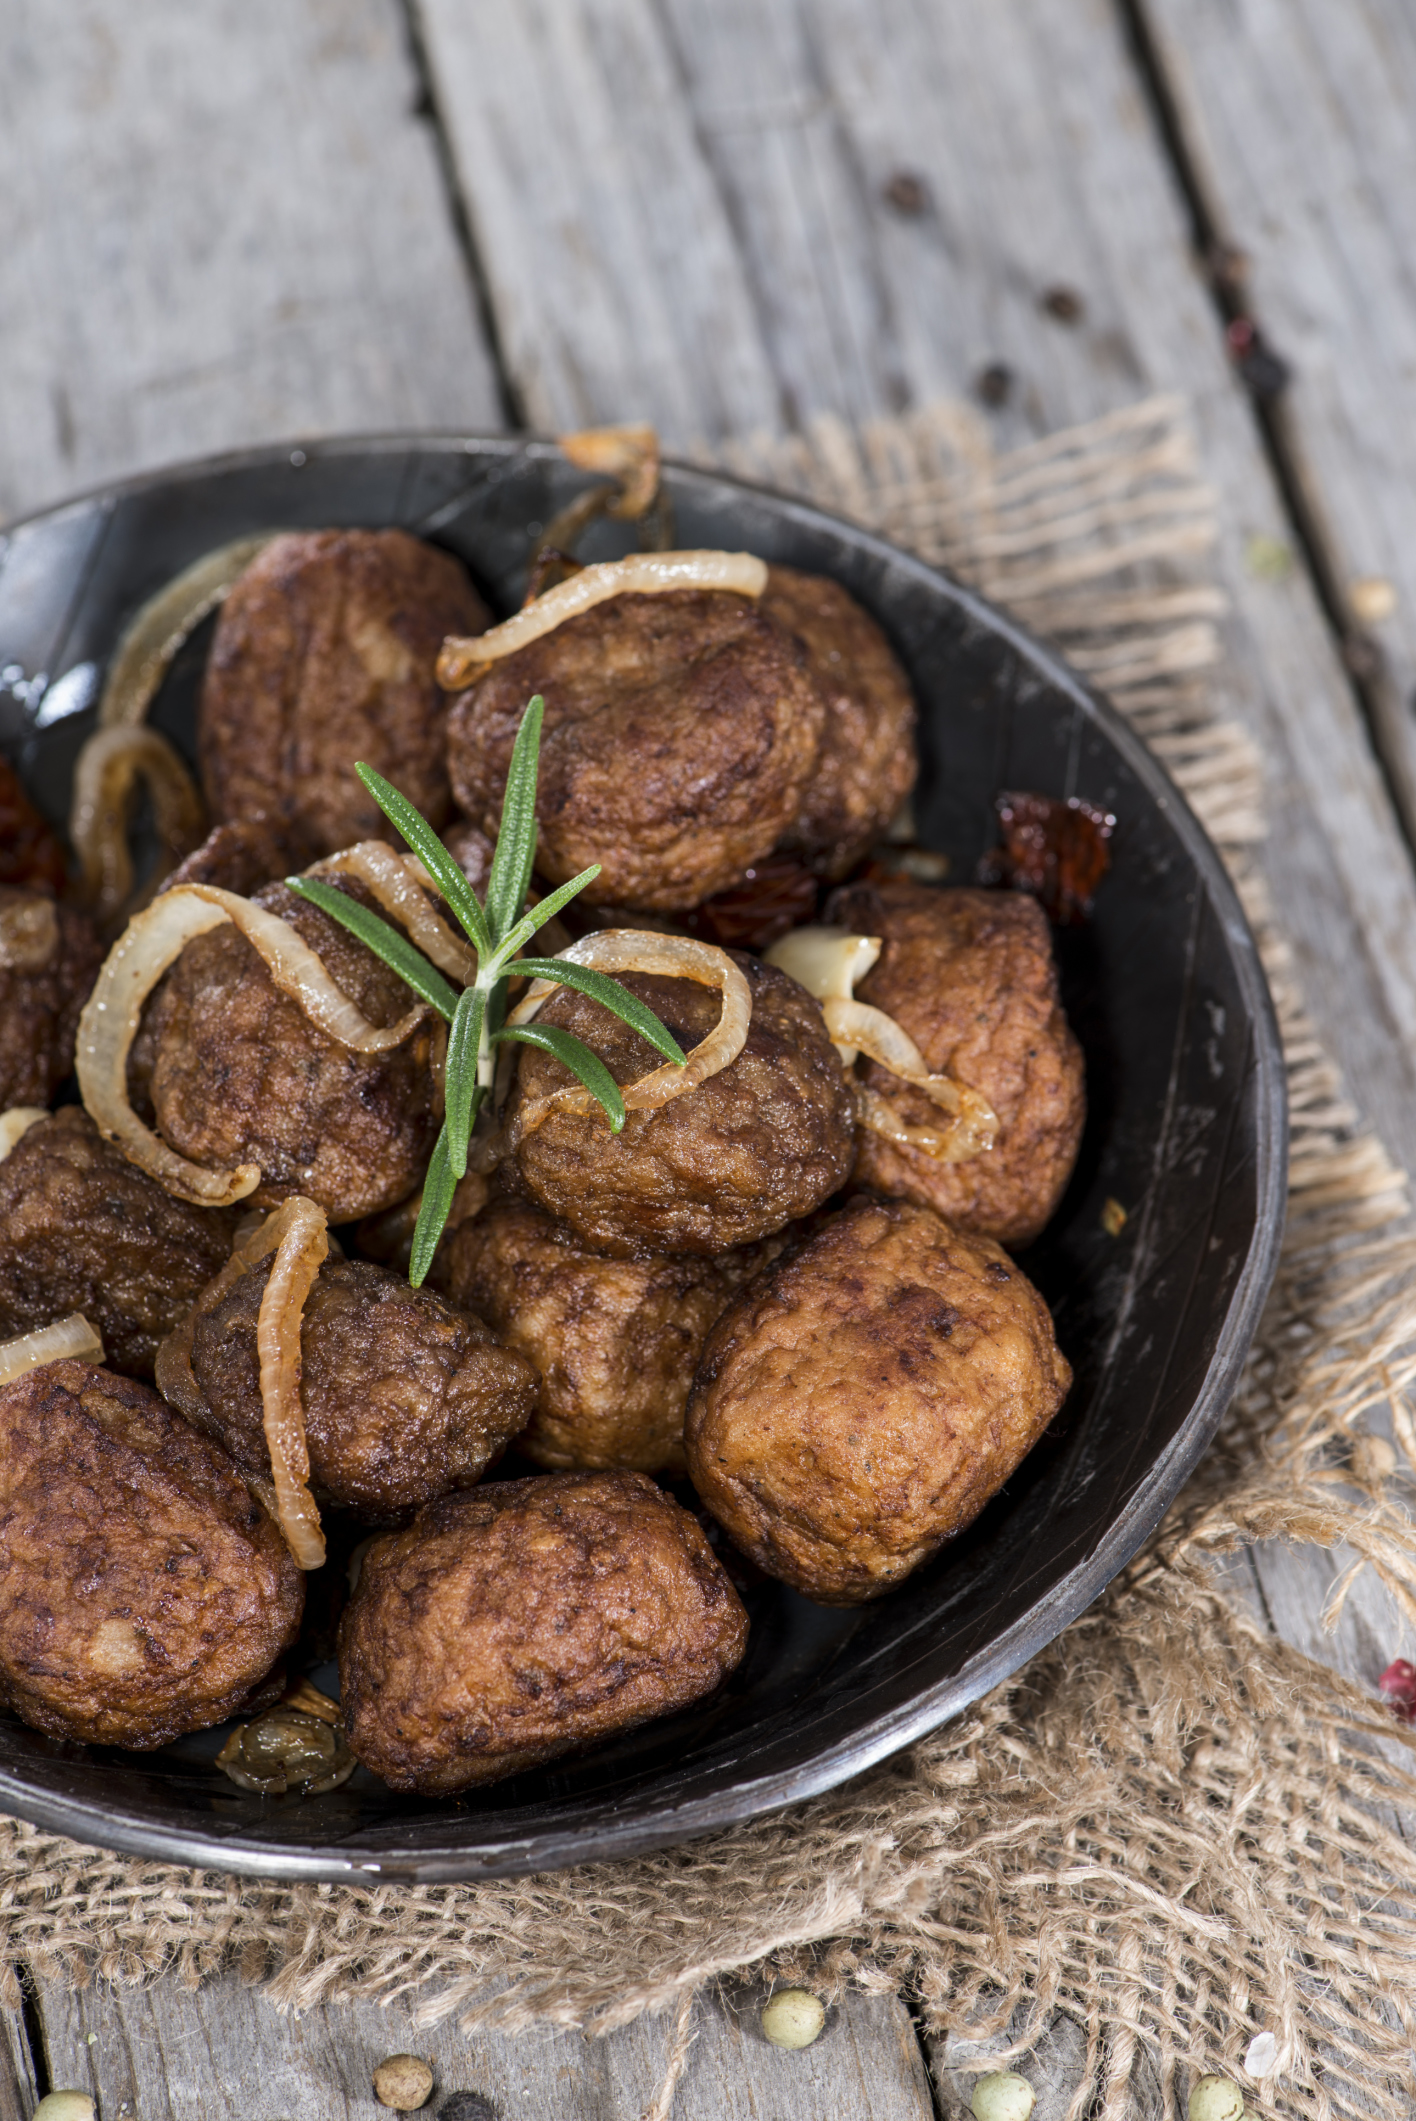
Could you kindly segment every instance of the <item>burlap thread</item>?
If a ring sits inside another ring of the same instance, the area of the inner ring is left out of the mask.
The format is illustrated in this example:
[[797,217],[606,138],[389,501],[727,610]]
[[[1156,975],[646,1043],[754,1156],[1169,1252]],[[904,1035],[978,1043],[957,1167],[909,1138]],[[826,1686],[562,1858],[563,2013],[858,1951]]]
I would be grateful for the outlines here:
[[338,1998],[413,1998],[419,2016],[610,2030],[649,2010],[677,2012],[674,2067],[654,2109],[663,2118],[688,2054],[688,2000],[703,1983],[749,1972],[907,1987],[966,2075],[1070,2027],[1072,2115],[1115,2121],[1138,2099],[1174,2114],[1196,2072],[1238,2073],[1255,2032],[1277,2036],[1277,2068],[1246,2091],[1256,2112],[1394,2116],[1410,2111],[1416,1914],[1416,1857],[1399,1820],[1416,1809],[1413,1745],[1375,1696],[1269,1636],[1227,1593],[1211,1558],[1270,1538],[1346,1547],[1416,1622],[1416,1540],[1406,1506],[1416,1465],[1416,1248],[1401,1175],[1351,1112],[1308,1020],[1255,858],[1263,832],[1262,766],[1245,732],[1217,715],[1224,601],[1208,573],[1216,507],[1197,475],[1183,403],[1162,398],[997,458],[977,417],[952,404],[855,434],[823,421],[806,438],[741,446],[728,466],[821,499],[969,578],[1058,645],[1111,696],[1163,758],[1221,849],[1257,930],[1283,1027],[1292,1111],[1290,1218],[1279,1277],[1240,1391],[1217,1444],[1149,1547],[1082,1620],[968,1715],[838,1792],[683,1849],[544,1877],[462,1888],[298,1887],[243,1882],[91,1851],[16,1822],[0,1822],[0,1945],[12,1988],[21,1964],[49,1977],[192,1980],[232,1962],[287,2008]]

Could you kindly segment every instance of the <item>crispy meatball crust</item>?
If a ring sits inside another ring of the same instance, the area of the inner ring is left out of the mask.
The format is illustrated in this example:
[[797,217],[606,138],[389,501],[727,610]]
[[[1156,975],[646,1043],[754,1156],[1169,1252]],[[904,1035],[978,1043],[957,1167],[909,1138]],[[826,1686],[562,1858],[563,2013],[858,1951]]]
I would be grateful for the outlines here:
[[540,692],[546,704],[540,768],[538,870],[558,883],[598,861],[602,874],[582,894],[586,901],[665,911],[687,909],[736,880],[793,824],[816,761],[825,709],[800,644],[746,598],[719,592],[689,591],[612,598],[492,666],[453,705],[448,722],[449,766],[456,800],[489,832],[496,829],[511,749],[528,698]]
[[195,1298],[229,1256],[236,1212],[198,1207],[175,1199],[103,1138],[84,1109],[71,1105],[34,1124],[0,1165],[0,1338],[17,1335],[81,1311],[101,1334],[110,1366],[127,1374],[151,1378],[157,1344],[187,1312]]
[[[153,997],[134,1051],[133,1077],[147,1093],[159,1133],[180,1153],[207,1167],[225,1167],[247,1160],[259,1162],[264,1177],[250,1204],[273,1206],[296,1192],[314,1199],[334,1221],[351,1220],[392,1207],[420,1183],[442,1115],[429,1064],[434,1032],[427,1020],[389,1053],[366,1056],[348,1050],[311,1023],[295,1002],[278,992],[256,950],[228,923],[190,942]],[[398,1019],[411,1000],[408,989],[356,939],[281,884],[254,893],[254,902],[286,919],[317,952],[338,984],[380,1027]],[[368,894],[346,877],[325,880],[367,904]]]
[[[924,886],[903,879],[846,888],[831,901],[829,920],[884,939],[881,957],[857,989],[858,998],[898,1019],[933,1070],[951,1073],[987,1098],[1002,1124],[994,1149],[962,1163],[946,1164],[862,1130],[856,1180],[878,1192],[927,1204],[950,1220],[1016,1248],[1031,1242],[1051,1219],[1073,1168],[1085,1119],[1083,1056],[1061,1009],[1047,920],[1036,900],[1022,893]],[[937,1113],[923,1096],[871,1061],[864,1076],[912,1124],[937,1124]]]
[[820,1603],[849,1606],[884,1593],[971,1522],[1026,1454],[1061,1405],[1072,1379],[1040,1295],[993,1241],[953,1229],[925,1207],[861,1198],[824,1222],[812,1237],[743,1289],[710,1334],[690,1399],[685,1434],[690,1475],[703,1501],[738,1546],[765,1570]]
[[223,823],[268,815],[298,826],[323,855],[363,838],[395,836],[352,771],[355,760],[367,761],[391,779],[436,827],[451,813],[445,761],[446,699],[435,682],[435,663],[444,635],[484,631],[490,617],[456,559],[396,529],[288,533],[271,540],[233,589],[219,619],[203,685],[199,729],[201,773],[212,816]]
[[778,566],[771,568],[761,609],[801,643],[826,709],[819,752],[794,823],[783,836],[782,846],[803,855],[821,872],[836,879],[847,874],[885,829],[914,785],[917,772],[914,699],[909,682],[882,631],[850,594],[832,579]]
[[[499,1344],[485,1324],[373,1263],[327,1258],[303,1306],[301,1391],[313,1488],[319,1501],[348,1508],[370,1523],[401,1523],[426,1502],[473,1483],[531,1416],[536,1397],[536,1374],[527,1358]],[[271,1266],[267,1259],[235,1283],[214,1308],[198,1316],[192,1336],[190,1370],[202,1403],[189,1411],[227,1449],[243,1474],[268,1481],[271,1467],[265,1440],[256,1339],[258,1314]]]
[[53,1736],[146,1750],[219,1722],[239,1708],[294,1641],[303,1603],[303,1579],[276,1528],[218,1447],[177,1416],[146,1386],[81,1362],[65,1360],[30,1372],[0,1389],[0,1699],[31,1725]]
[[368,1552],[340,1630],[340,1691],[351,1746],[358,1758],[395,1788],[440,1795],[484,1784],[682,1708],[713,1690],[742,1658],[748,1630],[746,1613],[696,1521],[640,1473],[561,1473],[482,1487],[431,1505],[407,1531],[379,1539]]
[[162,888],[173,889],[185,884],[206,884],[246,896],[312,864],[316,852],[300,832],[276,818],[263,817],[215,826],[204,841],[168,875]]
[[[593,1247],[626,1255],[669,1252],[712,1254],[761,1239],[817,1207],[846,1181],[854,1153],[854,1100],[815,1000],[788,975],[758,959],[731,952],[752,988],[752,1017],[744,1047],[727,1069],[654,1111],[630,1112],[618,1137],[602,1113],[551,1112],[524,1137],[518,1131],[526,1102],[574,1080],[559,1062],[533,1048],[520,1048],[517,1083],[508,1107],[508,1135],[516,1150],[503,1166],[503,1181],[564,1220]],[[630,1082],[661,1062],[647,1043],[595,1001],[560,988],[543,1007],[538,1022],[566,1027],[598,1053],[618,1083]],[[714,1026],[721,1006],[717,992],[685,980],[627,973],[622,983],[654,1009],[687,1053]]]
[[538,1465],[551,1468],[685,1471],[681,1429],[688,1392],[706,1334],[730,1297],[730,1283],[714,1261],[690,1257],[631,1260],[609,1258],[583,1247],[568,1228],[535,1209],[506,1201],[463,1224],[447,1243],[448,1286],[454,1301],[478,1313],[533,1363],[540,1379],[537,1409],[517,1447]]
[[47,892],[0,886],[0,1110],[15,1105],[45,1105],[72,1069],[78,1018],[102,963],[103,951],[96,929],[85,914],[55,902]]

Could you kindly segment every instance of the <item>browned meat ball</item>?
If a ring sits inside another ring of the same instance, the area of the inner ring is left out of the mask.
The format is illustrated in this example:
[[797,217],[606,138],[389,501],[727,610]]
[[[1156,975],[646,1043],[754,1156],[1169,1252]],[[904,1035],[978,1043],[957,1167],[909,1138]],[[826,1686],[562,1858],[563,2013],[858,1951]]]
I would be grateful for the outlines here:
[[[301,1391],[314,1494],[320,1502],[348,1508],[369,1522],[400,1523],[433,1498],[472,1484],[531,1416],[536,1396],[536,1374],[525,1357],[499,1344],[485,1324],[374,1264],[331,1257],[324,1262],[303,1306]],[[197,1397],[172,1386],[168,1357],[159,1357],[158,1379],[175,1404],[222,1443],[246,1476],[269,1481],[256,1340],[258,1313],[270,1271],[269,1259],[239,1279],[208,1311],[199,1302],[190,1343],[190,1379]]]
[[305,869],[315,858],[315,851],[301,833],[275,818],[262,818],[215,826],[204,841],[164,880],[164,890],[187,884],[207,884],[249,897],[263,886]]
[[184,1317],[197,1295],[229,1256],[237,1212],[196,1207],[174,1198],[103,1139],[83,1108],[70,1106],[32,1125],[0,1165],[0,1337],[16,1335],[80,1311],[100,1333],[112,1368],[150,1379],[158,1341]]
[[[926,1203],[951,1220],[1015,1248],[1033,1240],[1054,1213],[1075,1161],[1085,1118],[1084,1061],[1061,1007],[1047,921],[1035,899],[1021,893],[924,886],[902,879],[847,888],[832,900],[827,916],[833,923],[883,938],[882,956],[856,990],[859,998],[898,1019],[933,1070],[952,1074],[989,1100],[1002,1125],[992,1150],[952,1165],[863,1130],[855,1173],[859,1182],[881,1193]],[[865,1078],[912,1124],[938,1124],[938,1112],[922,1095],[873,1062],[865,1064]]]
[[[229,924],[190,942],[151,1000],[135,1047],[131,1072],[135,1098],[148,1098],[158,1131],[179,1153],[211,1169],[258,1161],[264,1177],[250,1204],[271,1206],[297,1192],[314,1199],[334,1221],[354,1219],[392,1206],[420,1184],[442,1115],[429,1064],[435,1032],[427,1020],[389,1053],[365,1056],[345,1048],[311,1023],[296,1003],[277,990],[256,950]],[[360,941],[278,883],[255,893],[253,901],[286,919],[320,956],[334,979],[373,1023],[386,1026],[402,1015],[412,1000],[409,991]],[[369,905],[369,895],[347,877],[325,880]]]
[[242,1706],[295,1639],[303,1602],[303,1579],[278,1531],[223,1453],[141,1384],[71,1359],[41,1367],[0,1388],[0,1701],[50,1736],[147,1750],[219,1722]]
[[688,908],[736,880],[793,824],[818,751],[824,708],[800,645],[745,597],[692,590],[612,598],[492,666],[453,704],[448,723],[450,773],[457,802],[489,832],[496,827],[513,741],[528,699],[539,692],[546,702],[540,773],[538,869],[557,883],[598,861],[602,873],[584,894],[586,901],[668,911]]
[[688,1391],[706,1333],[729,1299],[730,1283],[714,1261],[690,1257],[631,1260],[608,1258],[579,1244],[572,1231],[534,1208],[500,1202],[459,1228],[447,1243],[447,1278],[453,1300],[475,1310],[534,1364],[540,1380],[538,1407],[517,1447],[537,1464],[550,1468],[631,1468],[647,1472],[685,1470],[681,1431]]
[[[528,1133],[520,1133],[527,1102],[573,1081],[560,1063],[535,1049],[521,1048],[516,1086],[508,1108],[508,1135],[516,1150],[503,1167],[504,1181],[568,1223],[594,1247],[627,1255],[661,1252],[716,1253],[763,1238],[818,1206],[846,1181],[854,1155],[853,1098],[815,1000],[788,975],[758,959],[732,953],[752,988],[752,1018],[743,1050],[726,1069],[654,1111],[630,1112],[618,1137],[598,1107],[589,1113],[552,1111]],[[661,1063],[647,1043],[597,1003],[561,988],[544,1004],[537,1021],[570,1029],[602,1057],[617,1082],[628,1083]],[[622,983],[652,1007],[687,1052],[704,1038],[719,1018],[717,991],[683,980],[627,973]]]
[[713,1690],[741,1659],[747,1637],[747,1616],[697,1522],[640,1473],[561,1473],[486,1486],[434,1503],[404,1532],[379,1539],[368,1552],[340,1631],[341,1696],[351,1747],[362,1762],[396,1788],[440,1795],[487,1783],[684,1707]]
[[0,886],[0,1109],[16,1105],[45,1105],[72,1068],[78,1017],[102,963],[103,951],[94,926],[84,914],[56,902],[48,893]]
[[909,682],[881,630],[850,594],[830,578],[773,566],[761,608],[803,643],[813,677],[827,705],[819,752],[796,821],[783,836],[783,847],[802,853],[822,874],[845,876],[886,828],[916,781],[915,704]]
[[689,1405],[685,1435],[690,1475],[703,1501],[738,1546],[765,1570],[821,1604],[854,1604],[883,1594],[974,1519],[1036,1441],[1063,1401],[1072,1379],[1041,1296],[993,1241],[964,1235],[925,1208],[861,1197],[742,1290],[709,1336]]
[[457,560],[396,529],[287,533],[272,539],[226,600],[209,657],[200,706],[200,767],[211,814],[220,822],[272,816],[299,827],[322,855],[362,839],[394,836],[353,772],[355,760],[369,762],[394,782],[436,827],[451,811],[445,763],[446,703],[433,674],[444,636],[479,633],[490,619]]

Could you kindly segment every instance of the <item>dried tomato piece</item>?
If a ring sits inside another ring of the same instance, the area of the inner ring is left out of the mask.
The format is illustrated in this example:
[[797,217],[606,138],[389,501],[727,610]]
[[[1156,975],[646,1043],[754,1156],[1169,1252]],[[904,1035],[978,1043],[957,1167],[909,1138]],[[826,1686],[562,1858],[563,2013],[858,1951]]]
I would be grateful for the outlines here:
[[1400,1721],[1410,1724],[1416,1721],[1416,1667],[1404,1659],[1397,1659],[1384,1670],[1378,1681],[1378,1687],[1383,1699]]
[[761,950],[797,926],[815,919],[820,879],[791,855],[771,854],[747,869],[741,882],[719,892],[682,917],[685,929],[721,947]]
[[67,862],[60,840],[30,801],[12,767],[0,757],[0,883],[60,893],[66,882]]
[[988,885],[1006,885],[1038,896],[1051,921],[1073,925],[1089,914],[1096,890],[1110,866],[1109,842],[1116,828],[1116,817],[1077,797],[1062,800],[1020,791],[1002,791],[994,799],[1000,825],[1001,844],[980,863],[979,882]]

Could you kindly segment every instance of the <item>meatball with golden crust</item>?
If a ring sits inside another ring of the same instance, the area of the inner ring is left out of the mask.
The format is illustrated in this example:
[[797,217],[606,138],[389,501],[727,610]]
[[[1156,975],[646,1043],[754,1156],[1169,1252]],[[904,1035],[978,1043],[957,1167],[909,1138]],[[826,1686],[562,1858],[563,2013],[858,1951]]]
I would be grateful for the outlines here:
[[[326,1258],[305,1300],[301,1324],[301,1393],[313,1491],[318,1501],[348,1508],[369,1523],[402,1523],[426,1502],[474,1483],[530,1418],[536,1401],[536,1374],[527,1358],[500,1344],[484,1323],[371,1262]],[[189,1351],[190,1372],[160,1353],[157,1378],[171,1400],[226,1448],[243,1474],[259,1482],[271,1479],[259,1378],[256,1323],[272,1264],[267,1258],[229,1287],[209,1309],[199,1301],[189,1336],[180,1330],[168,1349]]]
[[879,627],[845,589],[829,578],[775,565],[771,569],[761,609],[801,642],[826,709],[819,752],[795,821],[782,837],[782,847],[803,854],[814,868],[835,879],[845,875],[887,828],[916,782],[915,704],[909,681]]
[[[827,917],[836,924],[883,939],[881,957],[856,990],[858,998],[895,1018],[915,1042],[931,1070],[950,1074],[985,1097],[1002,1124],[992,1149],[960,1163],[941,1163],[917,1149],[862,1131],[855,1175],[859,1183],[887,1195],[923,1202],[956,1223],[1018,1248],[1037,1236],[1054,1213],[1075,1162],[1085,1118],[1084,1060],[1061,1007],[1047,921],[1036,900],[1022,893],[932,887],[897,879],[847,887],[832,900]],[[892,1103],[909,1125],[937,1125],[938,1113],[928,1100],[874,1061],[865,1063],[865,1080]]]
[[[854,1154],[854,1102],[817,1003],[795,980],[762,960],[730,952],[747,977],[753,1000],[744,1048],[724,1070],[655,1110],[630,1112],[618,1137],[598,1107],[588,1113],[552,1110],[525,1132],[529,1102],[573,1080],[559,1062],[536,1049],[521,1048],[516,1086],[508,1106],[507,1134],[515,1152],[503,1166],[503,1181],[565,1221],[592,1246],[626,1255],[662,1252],[712,1254],[761,1239],[820,1205],[846,1181]],[[617,1082],[627,1084],[661,1063],[647,1043],[597,1002],[562,988],[543,1006],[537,1022],[566,1027],[598,1053]],[[658,1014],[686,1052],[702,1040],[719,1019],[717,992],[683,979],[628,973],[621,982]]]
[[681,1428],[688,1392],[707,1331],[728,1301],[731,1285],[713,1260],[682,1256],[632,1260],[610,1258],[585,1248],[568,1228],[535,1209],[506,1201],[463,1224],[447,1242],[447,1284],[454,1301],[475,1311],[534,1364],[539,1377],[538,1406],[517,1447],[535,1463],[550,1468],[632,1468],[646,1472],[685,1470]]
[[303,1604],[303,1580],[278,1530],[217,1446],[172,1412],[147,1386],[69,1359],[38,1368],[0,1388],[0,1701],[50,1736],[147,1750],[220,1722],[242,1706],[294,1641]]
[[176,1199],[106,1141],[82,1107],[67,1106],[31,1126],[0,1165],[0,1337],[17,1335],[80,1311],[100,1333],[110,1365],[123,1372],[151,1379],[158,1342],[185,1316],[197,1295],[229,1257],[237,1212],[199,1207]]
[[47,892],[0,886],[0,1107],[46,1104],[73,1067],[77,1020],[102,963],[103,950],[93,923],[81,912],[56,902]]
[[747,598],[721,592],[685,591],[613,597],[493,664],[453,704],[448,723],[449,764],[456,800],[487,832],[496,830],[513,742],[529,697],[539,692],[545,701],[538,804],[538,871],[559,883],[598,862],[602,873],[583,893],[584,901],[662,911],[685,910],[735,881],[792,826],[815,765],[825,710],[800,644]]
[[[333,1221],[351,1220],[392,1206],[420,1184],[442,1115],[429,1063],[435,1031],[427,1018],[391,1051],[366,1056],[346,1048],[310,1021],[296,1002],[277,990],[258,952],[227,923],[190,941],[153,996],[134,1047],[131,1075],[138,1098],[146,1094],[157,1129],[177,1152],[211,1169],[256,1161],[264,1176],[249,1205],[273,1206],[297,1192],[315,1200]],[[395,1022],[410,1004],[409,990],[360,941],[278,883],[255,893],[253,902],[284,918],[318,954],[337,984],[377,1026]],[[366,904],[373,903],[357,882],[339,875],[325,880]]]
[[314,849],[300,832],[276,818],[260,818],[215,826],[204,841],[164,879],[164,891],[188,884],[208,884],[246,897],[263,887],[304,869],[315,859]]
[[444,635],[480,633],[490,617],[457,560],[398,529],[283,533],[264,548],[225,600],[202,685],[199,731],[201,772],[211,814],[222,823],[269,815],[301,829],[320,854],[330,854],[363,838],[395,836],[353,771],[356,760],[367,761],[393,781],[436,827],[451,814],[445,759],[446,698],[435,682],[435,663]]
[[992,1240],[963,1234],[923,1207],[860,1197],[740,1292],[709,1336],[688,1407],[685,1436],[690,1475],[701,1498],[738,1546],[765,1570],[821,1604],[853,1605],[886,1592],[973,1519],[1013,1471],[1059,1409],[1072,1380],[1043,1299]]
[[379,1539],[369,1550],[340,1629],[340,1699],[355,1756],[394,1787],[438,1796],[493,1781],[677,1710],[713,1691],[742,1658],[748,1630],[747,1615],[697,1521],[639,1473],[561,1473],[484,1486],[433,1504],[406,1531]]

